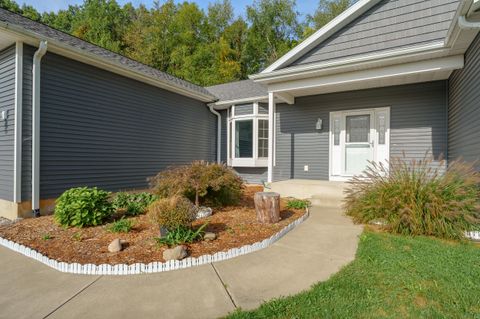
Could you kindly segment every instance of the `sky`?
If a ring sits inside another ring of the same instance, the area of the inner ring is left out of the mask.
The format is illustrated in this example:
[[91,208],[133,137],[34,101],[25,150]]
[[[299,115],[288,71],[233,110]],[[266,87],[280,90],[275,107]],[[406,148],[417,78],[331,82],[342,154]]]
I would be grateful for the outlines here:
[[[31,5],[41,12],[48,11],[55,11],[66,8],[70,5],[81,4],[84,0],[17,0],[16,2],[20,4],[23,3]],[[297,3],[297,9],[303,16],[313,13],[318,3],[318,0],[299,0]],[[231,0],[237,15],[243,15],[245,11],[246,6],[252,3],[254,0]],[[154,0],[117,0],[118,3],[122,5],[128,2],[133,3],[135,7],[143,3],[148,7],[152,6]],[[208,8],[210,0],[190,0],[188,1],[196,2],[200,7],[205,9]],[[161,4],[163,1],[159,1]],[[180,0],[175,2],[181,2]]]

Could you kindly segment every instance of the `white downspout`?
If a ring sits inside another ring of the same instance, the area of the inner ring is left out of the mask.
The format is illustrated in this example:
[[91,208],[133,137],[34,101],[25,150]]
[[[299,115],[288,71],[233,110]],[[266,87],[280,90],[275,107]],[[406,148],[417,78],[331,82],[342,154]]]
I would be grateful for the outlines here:
[[276,108],[274,93],[270,92],[269,91],[268,122],[268,151],[268,177],[267,179],[268,183],[272,183],[273,181],[274,154],[274,137],[275,139],[274,129],[275,125],[274,124]]
[[221,161],[221,118],[221,114],[214,110],[214,105],[212,104],[209,105],[210,112],[217,116],[217,163],[220,163]]
[[40,74],[41,60],[47,51],[47,41],[41,41],[38,48],[33,57],[33,73],[32,96],[32,205],[33,215],[36,217],[40,215],[40,141],[40,84],[41,78]]

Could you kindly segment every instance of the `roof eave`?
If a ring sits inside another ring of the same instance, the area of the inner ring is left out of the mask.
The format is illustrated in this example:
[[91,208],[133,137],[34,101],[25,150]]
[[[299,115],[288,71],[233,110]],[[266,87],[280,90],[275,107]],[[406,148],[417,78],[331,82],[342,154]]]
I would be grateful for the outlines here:
[[214,96],[192,91],[180,86],[173,85],[165,81],[159,80],[158,78],[150,77],[141,72],[134,70],[114,61],[86,52],[61,42],[53,38],[45,36],[4,21],[0,21],[0,27],[15,34],[24,41],[31,43],[35,40],[39,41],[44,40],[48,41],[49,45],[49,51],[75,59],[88,64],[96,66],[109,71],[117,71],[115,73],[152,85],[159,87],[163,89],[205,102],[213,102],[218,99]]

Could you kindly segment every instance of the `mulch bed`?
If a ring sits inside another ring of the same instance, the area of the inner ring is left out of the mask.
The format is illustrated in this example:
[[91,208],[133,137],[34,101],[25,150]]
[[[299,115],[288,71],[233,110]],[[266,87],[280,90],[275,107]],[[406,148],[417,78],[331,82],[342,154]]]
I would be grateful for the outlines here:
[[[154,238],[159,236],[158,228],[151,223],[146,215],[133,217],[135,224],[133,229],[128,233],[111,233],[107,231],[107,225],[85,228],[64,228],[57,225],[51,215],[33,219],[26,219],[10,225],[0,226],[0,237],[7,239],[31,248],[50,258],[69,263],[91,264],[123,264],[146,263],[157,261],[163,262],[162,252],[169,247],[158,245]],[[261,187],[246,187],[240,204],[236,206],[215,209],[212,216],[195,222],[194,226],[199,226],[206,222],[209,223],[205,231],[217,233],[217,239],[213,241],[202,241],[187,245],[189,256],[196,257],[203,255],[224,251],[267,239],[304,214],[304,210],[285,210],[286,201],[282,199],[281,208],[281,220],[278,224],[268,225],[257,223],[253,199],[254,192],[262,191]],[[110,253],[107,248],[110,242],[118,237],[126,242],[124,250],[118,253]]]

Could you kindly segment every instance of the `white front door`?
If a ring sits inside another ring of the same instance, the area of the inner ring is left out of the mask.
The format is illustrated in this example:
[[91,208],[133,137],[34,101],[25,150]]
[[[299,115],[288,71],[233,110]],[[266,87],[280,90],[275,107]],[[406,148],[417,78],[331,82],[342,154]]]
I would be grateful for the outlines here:
[[377,108],[373,109],[367,109],[350,111],[330,112],[330,180],[347,180],[354,176],[362,173],[371,161],[386,163],[389,158],[389,108]]

